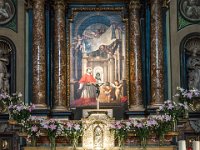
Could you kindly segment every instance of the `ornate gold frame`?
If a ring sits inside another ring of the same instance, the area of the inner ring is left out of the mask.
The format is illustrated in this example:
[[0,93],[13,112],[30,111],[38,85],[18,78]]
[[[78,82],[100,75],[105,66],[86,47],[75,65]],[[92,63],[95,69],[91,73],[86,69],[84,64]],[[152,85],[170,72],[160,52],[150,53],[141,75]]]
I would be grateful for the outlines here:
[[[71,33],[70,32],[70,24],[73,23],[74,15],[75,17],[76,13],[86,11],[120,11],[123,13],[121,14],[124,15],[123,11],[127,8],[123,7],[88,7],[84,7],[82,8],[72,8],[72,14],[68,19],[69,25],[68,23],[67,30],[67,108],[71,109],[70,108],[70,47],[71,49],[70,44],[71,43],[70,38]],[[129,65],[130,59],[128,54],[129,52],[129,39],[128,41],[129,34],[128,36],[129,31],[129,27],[128,18],[126,18],[123,16],[122,17],[122,19],[125,24],[126,28],[126,59],[127,57],[126,64],[126,78],[127,90],[128,106],[129,104],[129,78],[130,74]]]

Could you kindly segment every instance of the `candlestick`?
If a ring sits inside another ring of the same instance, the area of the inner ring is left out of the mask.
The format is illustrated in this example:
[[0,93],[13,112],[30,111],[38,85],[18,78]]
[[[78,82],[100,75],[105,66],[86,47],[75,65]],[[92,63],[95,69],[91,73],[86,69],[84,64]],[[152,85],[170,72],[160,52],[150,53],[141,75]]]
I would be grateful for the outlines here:
[[178,141],[178,150],[186,150],[186,144],[185,140],[182,140]]
[[198,141],[193,141],[193,150],[200,150],[200,142]]
[[97,97],[97,110],[99,110],[99,99]]

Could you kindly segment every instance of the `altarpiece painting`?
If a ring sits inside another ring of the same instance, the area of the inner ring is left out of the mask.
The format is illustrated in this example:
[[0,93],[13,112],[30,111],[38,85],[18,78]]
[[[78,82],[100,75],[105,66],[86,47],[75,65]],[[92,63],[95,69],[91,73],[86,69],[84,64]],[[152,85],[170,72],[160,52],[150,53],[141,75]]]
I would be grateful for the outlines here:
[[73,18],[70,24],[70,37],[69,39],[70,47],[70,103],[71,107],[93,106],[97,104],[96,103],[97,97],[101,105],[108,105],[119,104],[125,100],[123,99],[127,99],[127,68],[127,45],[126,41],[127,29],[126,31],[127,26],[125,22],[123,22],[122,11],[116,10],[92,11],[87,10],[83,11],[74,11]]

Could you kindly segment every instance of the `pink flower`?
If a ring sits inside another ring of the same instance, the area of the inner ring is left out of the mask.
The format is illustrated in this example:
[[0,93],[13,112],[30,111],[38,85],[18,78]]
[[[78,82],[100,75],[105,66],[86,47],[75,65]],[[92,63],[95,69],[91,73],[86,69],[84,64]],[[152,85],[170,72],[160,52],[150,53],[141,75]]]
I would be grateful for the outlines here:
[[80,125],[79,124],[75,124],[74,129],[77,130],[75,131],[80,130]]
[[73,126],[74,125],[70,122],[67,122],[67,126],[68,128],[72,128]]
[[31,131],[33,132],[37,132],[38,130],[38,128],[35,124],[32,128],[31,126]]
[[139,124],[136,124],[137,129],[138,128],[142,128],[143,127],[142,123],[137,123]]
[[167,115],[165,115],[165,119],[166,121],[170,121],[171,120],[171,116]]
[[49,127],[49,129],[53,130],[51,131],[56,130],[57,126],[55,124],[51,124]]
[[19,105],[16,107],[17,111],[21,112],[19,111],[23,110],[23,106],[22,105]]
[[170,103],[169,102],[168,109],[169,110],[170,110],[174,108],[174,106]]
[[20,91],[18,94],[19,99],[21,96],[22,98],[22,93]]
[[131,126],[131,122],[127,121],[126,124],[127,127],[130,127]]

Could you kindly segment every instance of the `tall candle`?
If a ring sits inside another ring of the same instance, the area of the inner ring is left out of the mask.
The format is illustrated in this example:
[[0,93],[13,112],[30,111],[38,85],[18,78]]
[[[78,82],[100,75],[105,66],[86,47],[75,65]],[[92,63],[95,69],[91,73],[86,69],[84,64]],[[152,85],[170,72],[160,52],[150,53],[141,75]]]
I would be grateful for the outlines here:
[[186,144],[185,140],[182,140],[178,141],[178,150],[186,150]]
[[200,141],[193,141],[193,150],[200,150]]
[[97,110],[99,110],[99,99],[97,97]]

